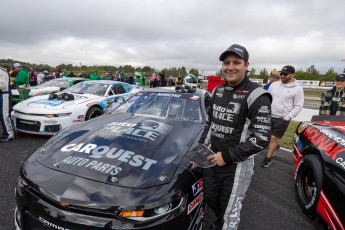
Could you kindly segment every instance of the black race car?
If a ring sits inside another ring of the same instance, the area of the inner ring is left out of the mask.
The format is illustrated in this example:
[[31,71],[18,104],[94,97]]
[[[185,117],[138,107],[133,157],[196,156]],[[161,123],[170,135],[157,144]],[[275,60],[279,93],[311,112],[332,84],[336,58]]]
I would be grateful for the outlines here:
[[199,229],[204,211],[203,184],[200,168],[192,168],[190,162],[184,155],[192,148],[196,146],[206,118],[205,104],[209,99],[209,94],[205,91],[197,91],[193,93],[180,93],[167,90],[163,91],[144,91],[137,93],[114,110],[98,118],[65,128],[30,156],[22,165],[16,187],[16,198],[15,223],[17,229],[158,229]]
[[345,134],[345,118],[337,116],[314,116],[311,122],[299,124],[294,135],[294,149],[293,153],[294,159],[295,189],[298,200],[302,208],[310,217],[315,218],[314,222],[318,229],[345,229]]

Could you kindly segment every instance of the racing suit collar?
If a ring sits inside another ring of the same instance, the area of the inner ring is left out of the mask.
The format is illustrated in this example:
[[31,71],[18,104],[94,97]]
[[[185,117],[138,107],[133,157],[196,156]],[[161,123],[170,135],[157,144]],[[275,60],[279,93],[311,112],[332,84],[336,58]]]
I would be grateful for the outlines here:
[[227,90],[231,91],[239,88],[243,85],[247,83],[249,80],[249,79],[246,75],[243,80],[238,84],[234,86],[227,85],[229,84],[226,82],[225,81],[224,86]]

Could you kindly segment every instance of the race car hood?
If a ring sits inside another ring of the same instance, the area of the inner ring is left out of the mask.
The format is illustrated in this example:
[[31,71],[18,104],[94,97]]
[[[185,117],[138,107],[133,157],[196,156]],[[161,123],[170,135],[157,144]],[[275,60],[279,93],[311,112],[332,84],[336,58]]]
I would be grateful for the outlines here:
[[29,95],[32,96],[37,96],[43,94],[47,94],[51,92],[58,92],[60,91],[60,87],[51,86],[47,86],[45,87],[31,87],[31,89]]
[[64,100],[49,100],[49,95],[44,95],[31,98],[15,105],[14,109],[18,111],[25,112],[36,113],[38,114],[45,113],[45,111],[51,111],[64,109],[75,106],[77,104],[85,103],[85,102],[93,100],[101,97],[96,95],[90,94],[71,94],[75,97],[73,98],[75,99],[66,101]]
[[[51,92],[58,92],[60,91],[60,87],[48,86],[44,87],[40,86],[32,86],[30,90],[29,96],[30,94],[31,98],[32,96],[36,96],[44,94],[47,94]],[[11,89],[12,95],[19,95],[19,93],[17,89]]]
[[190,122],[179,121],[168,119],[158,119],[149,117],[127,114],[115,114],[100,117],[84,123],[76,129],[72,126],[61,132],[55,137],[50,140],[42,149],[43,154],[37,154],[37,160],[42,164],[52,169],[61,171],[66,173],[96,181],[131,188],[145,188],[167,183],[171,180],[184,155],[191,147],[202,130],[203,124]]
[[344,171],[345,169],[345,137],[344,133],[345,129],[345,123],[337,121],[332,122],[326,121],[319,121],[321,122],[307,123],[301,123],[298,127],[296,131],[297,135],[295,137],[295,142],[298,148],[302,150],[305,148],[313,147],[319,151],[324,161],[339,168],[339,170]]

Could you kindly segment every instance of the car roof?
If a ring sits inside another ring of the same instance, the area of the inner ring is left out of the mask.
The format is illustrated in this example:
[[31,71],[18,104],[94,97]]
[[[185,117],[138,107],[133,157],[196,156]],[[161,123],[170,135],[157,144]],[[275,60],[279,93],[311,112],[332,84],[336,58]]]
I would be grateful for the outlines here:
[[92,82],[91,83],[108,84],[109,85],[120,84],[125,83],[120,81],[104,80],[91,80],[86,82],[88,83]]
[[73,80],[88,80],[84,78],[71,77],[65,78],[67,77],[63,78],[56,78],[51,80],[55,80],[58,81]]
[[188,92],[184,93],[180,92],[176,92],[175,87],[158,87],[156,88],[146,88],[141,91],[144,92],[157,92],[170,93],[185,94],[189,93],[190,94],[194,94],[198,96],[203,96],[207,91],[203,89],[197,88],[195,92]]

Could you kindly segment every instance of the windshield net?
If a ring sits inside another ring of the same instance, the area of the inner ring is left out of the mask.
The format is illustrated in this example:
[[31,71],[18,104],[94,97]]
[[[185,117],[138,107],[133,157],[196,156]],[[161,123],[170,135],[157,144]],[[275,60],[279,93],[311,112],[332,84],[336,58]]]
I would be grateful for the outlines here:
[[188,94],[148,92],[144,92],[142,93],[138,93],[122,104],[119,107],[115,108],[113,112],[122,112],[152,116],[171,118],[181,120],[186,120],[196,122],[201,122],[203,121],[201,113],[201,101],[200,97],[192,94]]
[[100,96],[104,96],[109,85],[107,84],[96,83],[86,82],[82,82],[80,83],[79,83],[70,87],[63,92],[66,92],[80,94],[92,94]]

